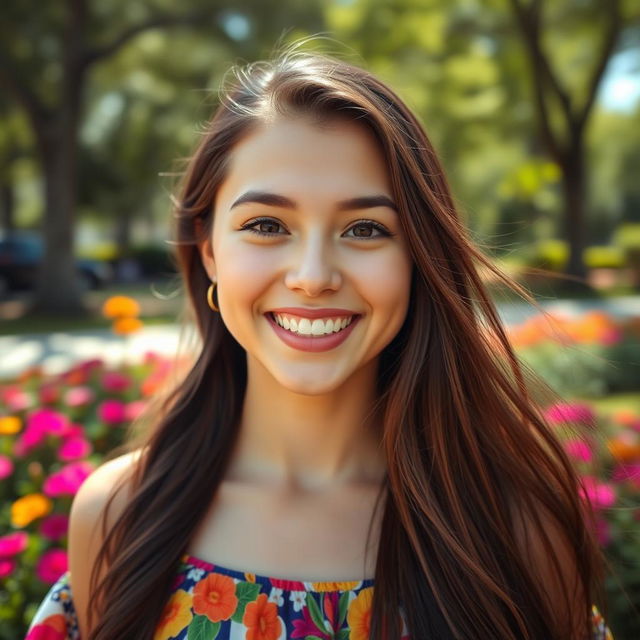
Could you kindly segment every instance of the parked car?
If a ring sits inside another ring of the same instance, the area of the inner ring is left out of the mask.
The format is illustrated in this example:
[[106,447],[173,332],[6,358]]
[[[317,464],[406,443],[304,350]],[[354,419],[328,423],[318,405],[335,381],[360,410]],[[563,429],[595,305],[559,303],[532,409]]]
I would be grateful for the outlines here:
[[[0,297],[11,291],[29,289],[33,289],[36,283],[40,266],[44,255],[44,247],[41,237],[35,234],[22,232],[10,234],[0,237]],[[82,287],[87,290],[100,288],[112,278],[112,268],[107,263],[89,259],[77,259],[75,263],[78,276]]]

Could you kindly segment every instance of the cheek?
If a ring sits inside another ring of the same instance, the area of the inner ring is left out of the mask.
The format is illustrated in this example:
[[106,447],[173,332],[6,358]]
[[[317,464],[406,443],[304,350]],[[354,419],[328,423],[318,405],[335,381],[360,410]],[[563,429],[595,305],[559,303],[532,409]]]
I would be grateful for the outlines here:
[[240,305],[244,307],[256,299],[264,289],[272,282],[274,274],[274,256],[267,251],[256,250],[256,247],[243,243],[221,243],[216,248],[216,260],[218,267],[218,281],[220,285],[218,296],[221,306],[230,311]]

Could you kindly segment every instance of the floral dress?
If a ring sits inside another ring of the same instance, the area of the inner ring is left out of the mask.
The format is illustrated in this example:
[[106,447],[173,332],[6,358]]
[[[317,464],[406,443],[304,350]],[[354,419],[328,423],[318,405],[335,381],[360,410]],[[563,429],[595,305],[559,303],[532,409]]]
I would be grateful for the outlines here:
[[[172,591],[155,631],[154,640],[189,640],[193,638],[212,640],[368,640],[369,622],[373,593],[373,579],[345,582],[302,582],[272,578],[230,569],[209,563],[189,555],[183,555]],[[34,616],[25,640],[81,640],[67,572],[53,585]],[[593,640],[614,640],[612,635],[595,605],[592,612]],[[403,620],[402,640],[410,640]]]

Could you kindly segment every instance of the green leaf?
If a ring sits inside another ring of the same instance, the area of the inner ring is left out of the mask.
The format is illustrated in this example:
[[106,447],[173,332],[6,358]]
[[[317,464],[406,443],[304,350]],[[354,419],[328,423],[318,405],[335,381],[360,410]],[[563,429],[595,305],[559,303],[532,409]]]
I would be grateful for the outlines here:
[[350,630],[348,629],[343,629],[339,630],[336,636],[336,640],[349,640],[350,634]]
[[339,601],[339,609],[338,628],[342,626],[346,618],[347,612],[348,611],[349,595],[350,592],[346,591],[341,594]]
[[196,615],[193,619],[188,629],[187,640],[214,640],[218,634],[221,626],[221,622],[212,622],[206,615]]
[[325,633],[326,633],[326,627],[324,623],[324,617],[321,611],[319,606],[311,592],[308,592],[307,595],[306,602],[309,612],[314,623],[318,629]]
[[236,622],[241,623],[244,615],[245,608],[248,603],[256,600],[260,592],[261,587],[259,584],[242,581],[236,584],[236,596],[238,599],[238,605],[231,619]]

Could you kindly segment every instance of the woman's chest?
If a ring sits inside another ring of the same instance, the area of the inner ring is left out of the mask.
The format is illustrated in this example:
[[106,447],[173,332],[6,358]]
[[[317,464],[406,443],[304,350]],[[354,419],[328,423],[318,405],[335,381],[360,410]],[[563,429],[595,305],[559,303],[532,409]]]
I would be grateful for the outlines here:
[[189,542],[187,553],[192,556],[228,567],[268,576],[293,580],[344,581],[373,577],[378,544],[380,517],[382,513],[382,504],[378,507],[372,527],[368,553],[365,561],[365,548],[377,493],[370,487],[359,487],[313,495],[275,492],[224,482],[205,518]]

